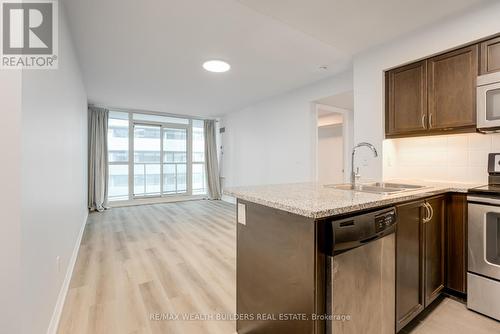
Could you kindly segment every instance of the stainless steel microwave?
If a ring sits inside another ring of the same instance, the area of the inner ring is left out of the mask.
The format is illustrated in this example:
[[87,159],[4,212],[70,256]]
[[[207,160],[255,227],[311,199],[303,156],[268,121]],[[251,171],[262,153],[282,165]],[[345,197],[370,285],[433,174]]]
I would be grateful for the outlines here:
[[496,132],[500,131],[500,72],[479,76],[477,80],[477,127],[480,132]]

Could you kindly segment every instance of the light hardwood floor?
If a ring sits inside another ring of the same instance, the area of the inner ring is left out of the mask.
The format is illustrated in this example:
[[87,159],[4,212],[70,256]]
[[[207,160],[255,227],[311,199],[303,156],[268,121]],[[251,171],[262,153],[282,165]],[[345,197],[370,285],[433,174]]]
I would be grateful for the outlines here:
[[58,334],[81,334],[184,333],[204,333],[231,334],[235,332],[235,323],[231,321],[193,321],[151,320],[156,316],[164,317],[170,314],[197,314],[203,316],[210,316],[217,313],[235,314],[235,206],[219,201],[190,201],[185,202],[118,208],[101,213],[94,213],[90,215],[84,234],[59,327]]
[[[150,318],[157,315],[180,314],[210,315],[235,313],[235,258],[236,246],[235,223],[235,206],[219,201],[193,201],[112,209],[103,213],[95,213],[90,215],[85,231],[77,262],[64,308],[58,334],[137,334],[141,333],[196,334],[206,333],[231,334],[235,332],[235,323],[231,321],[189,321],[155,320]],[[443,298],[401,332],[415,334],[468,333],[492,334],[500,332],[500,323],[466,309],[465,305],[448,298]]]
[[445,297],[437,300],[426,310],[399,333],[402,334],[492,334],[496,334],[500,333],[500,322],[487,317],[467,309],[465,304],[452,298]]

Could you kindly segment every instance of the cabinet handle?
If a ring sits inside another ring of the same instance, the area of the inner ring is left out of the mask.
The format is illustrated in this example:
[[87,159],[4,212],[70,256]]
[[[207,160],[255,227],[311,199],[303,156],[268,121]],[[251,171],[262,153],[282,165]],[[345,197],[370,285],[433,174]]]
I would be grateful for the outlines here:
[[425,130],[426,128],[426,121],[425,123],[426,118],[426,114],[422,114],[421,123],[422,121],[422,126]]
[[429,129],[433,128],[432,127],[432,114],[429,114]]
[[430,211],[427,203],[425,202],[424,201],[423,206],[426,210],[426,214],[422,221],[424,222],[422,223],[427,223],[430,219]]
[[433,218],[434,212],[432,207],[428,202],[427,204],[430,210],[430,216],[428,221],[429,221]]

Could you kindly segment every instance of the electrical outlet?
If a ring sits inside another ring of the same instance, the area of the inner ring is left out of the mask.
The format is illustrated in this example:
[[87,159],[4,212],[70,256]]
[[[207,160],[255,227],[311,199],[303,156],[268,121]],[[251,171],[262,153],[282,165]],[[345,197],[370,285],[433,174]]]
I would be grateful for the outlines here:
[[60,273],[61,267],[61,265],[60,256],[57,256],[56,259],[56,264],[57,272]]
[[238,203],[237,214],[237,222],[243,225],[246,225],[246,205],[241,203]]

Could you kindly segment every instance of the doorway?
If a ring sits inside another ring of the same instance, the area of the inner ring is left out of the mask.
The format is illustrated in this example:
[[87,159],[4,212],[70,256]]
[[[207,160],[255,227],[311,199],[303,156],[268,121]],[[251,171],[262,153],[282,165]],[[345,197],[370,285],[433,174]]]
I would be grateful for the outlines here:
[[316,181],[321,184],[337,184],[347,182],[349,178],[349,170],[350,166],[349,157],[349,151],[352,146],[352,123],[353,119],[352,102],[353,98],[352,91],[324,98],[315,102],[315,109],[317,122],[316,155]]
[[318,109],[317,140],[317,179],[320,184],[335,184],[344,182],[344,174],[343,157],[344,153],[343,146],[343,126],[344,120],[343,114],[323,109],[320,105]]

